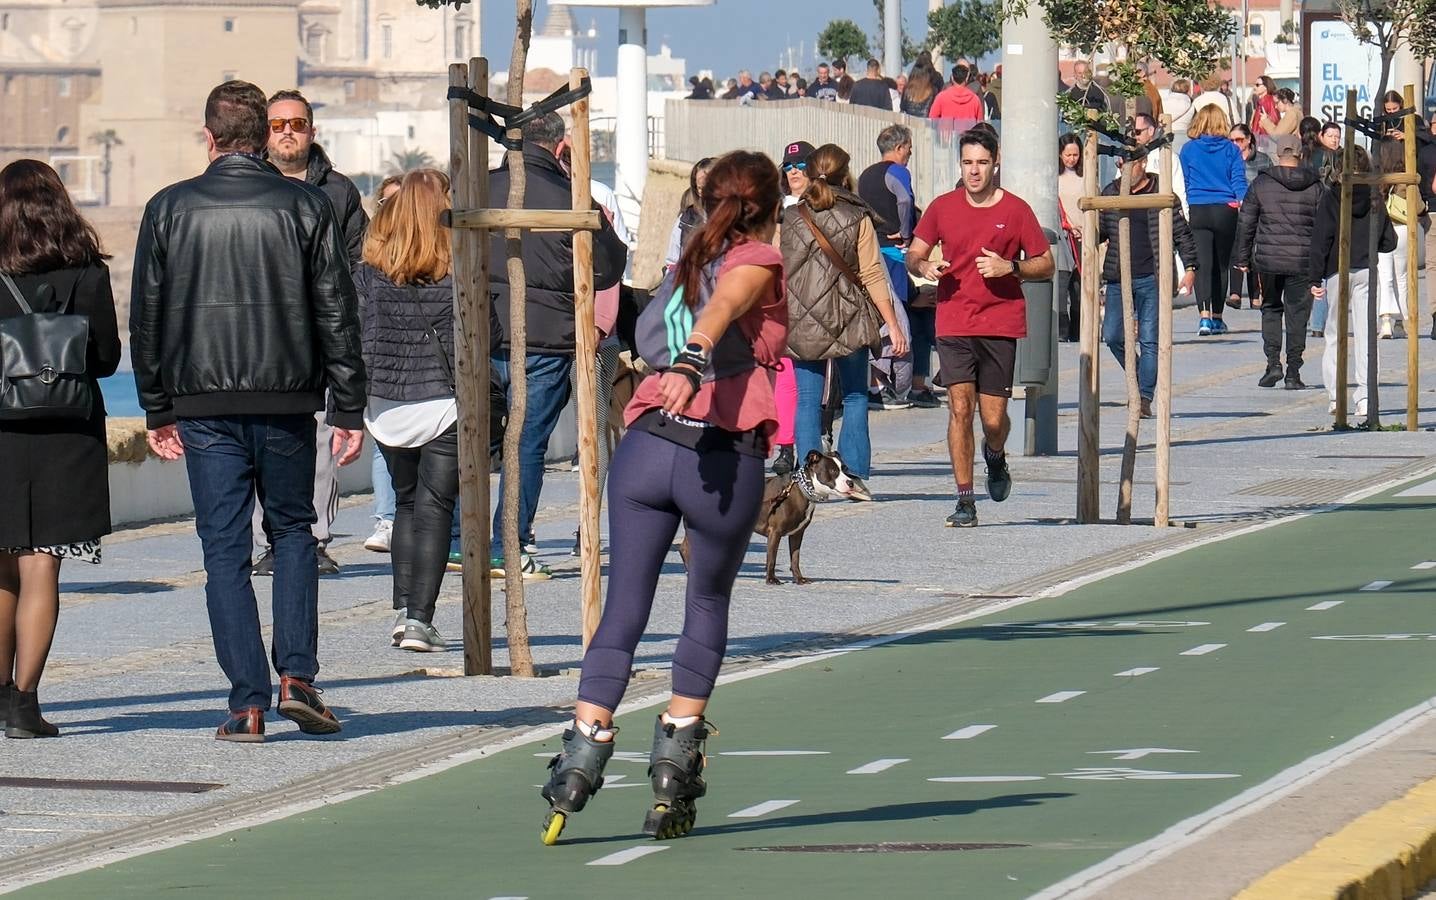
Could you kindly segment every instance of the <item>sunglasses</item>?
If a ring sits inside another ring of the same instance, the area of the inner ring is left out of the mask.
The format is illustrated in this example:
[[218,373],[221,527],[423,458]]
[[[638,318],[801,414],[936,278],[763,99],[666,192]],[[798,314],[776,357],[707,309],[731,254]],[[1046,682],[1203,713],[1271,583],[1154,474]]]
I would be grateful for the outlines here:
[[795,170],[802,171],[806,171],[807,167],[807,162],[797,162],[795,163],[785,163],[782,168],[785,173]]
[[277,134],[284,132],[286,123],[294,134],[302,134],[307,133],[310,129],[310,122],[305,118],[297,117],[288,119],[282,118],[274,118],[269,120],[269,126],[272,132]]

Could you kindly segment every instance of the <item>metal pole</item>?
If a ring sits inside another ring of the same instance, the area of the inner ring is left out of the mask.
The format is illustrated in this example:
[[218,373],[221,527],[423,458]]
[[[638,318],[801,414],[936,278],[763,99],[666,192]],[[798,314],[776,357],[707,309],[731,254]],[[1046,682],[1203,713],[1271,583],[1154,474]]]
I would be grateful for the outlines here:
[[902,32],[901,0],[885,0],[883,13],[884,25],[884,50],[883,69],[888,77],[896,77],[902,70],[901,38]]

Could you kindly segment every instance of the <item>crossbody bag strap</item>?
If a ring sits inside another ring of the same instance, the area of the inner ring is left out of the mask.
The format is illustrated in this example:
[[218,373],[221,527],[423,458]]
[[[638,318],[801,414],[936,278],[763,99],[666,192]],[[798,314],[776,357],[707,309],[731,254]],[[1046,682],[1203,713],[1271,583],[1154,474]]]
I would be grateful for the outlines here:
[[855,286],[865,291],[867,289],[858,276],[837,251],[821,229],[812,213],[805,203],[799,203],[796,208],[809,227],[820,248],[845,278]]
[[18,288],[16,284],[9,274],[0,271],[0,281],[3,281],[25,315],[33,315],[33,311]]

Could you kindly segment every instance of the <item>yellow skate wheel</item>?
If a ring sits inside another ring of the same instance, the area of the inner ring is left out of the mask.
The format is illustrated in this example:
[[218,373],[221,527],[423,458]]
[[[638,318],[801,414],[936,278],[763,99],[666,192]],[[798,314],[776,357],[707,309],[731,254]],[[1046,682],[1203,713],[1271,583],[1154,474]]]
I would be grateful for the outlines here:
[[564,813],[557,811],[551,811],[545,825],[542,835],[542,841],[544,845],[551,846],[556,844],[566,823],[566,817]]

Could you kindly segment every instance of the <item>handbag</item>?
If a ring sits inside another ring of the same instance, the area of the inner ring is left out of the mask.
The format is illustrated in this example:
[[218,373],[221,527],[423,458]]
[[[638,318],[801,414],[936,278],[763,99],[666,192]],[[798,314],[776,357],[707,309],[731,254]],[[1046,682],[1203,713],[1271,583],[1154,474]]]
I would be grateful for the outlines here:
[[858,276],[836,250],[821,229],[806,203],[799,203],[795,208],[806,223],[823,253],[849,283],[856,288],[864,301],[856,317],[860,327],[858,345],[867,347],[876,356],[882,356],[882,341],[881,330],[884,324],[869,292]]
[[70,313],[76,287],[72,284],[69,296],[58,312],[34,312],[9,274],[0,272],[0,278],[23,311],[22,315],[0,319],[0,420],[22,420],[52,418],[89,418],[94,408],[94,396],[87,370],[87,352],[89,341],[89,316]]
[[[1409,223],[1410,217],[1404,192],[1400,191],[1393,191],[1388,194],[1386,202],[1386,209],[1388,217],[1394,224],[1405,225]],[[1415,214],[1418,217],[1425,214],[1425,205],[1423,201],[1418,207]]]

